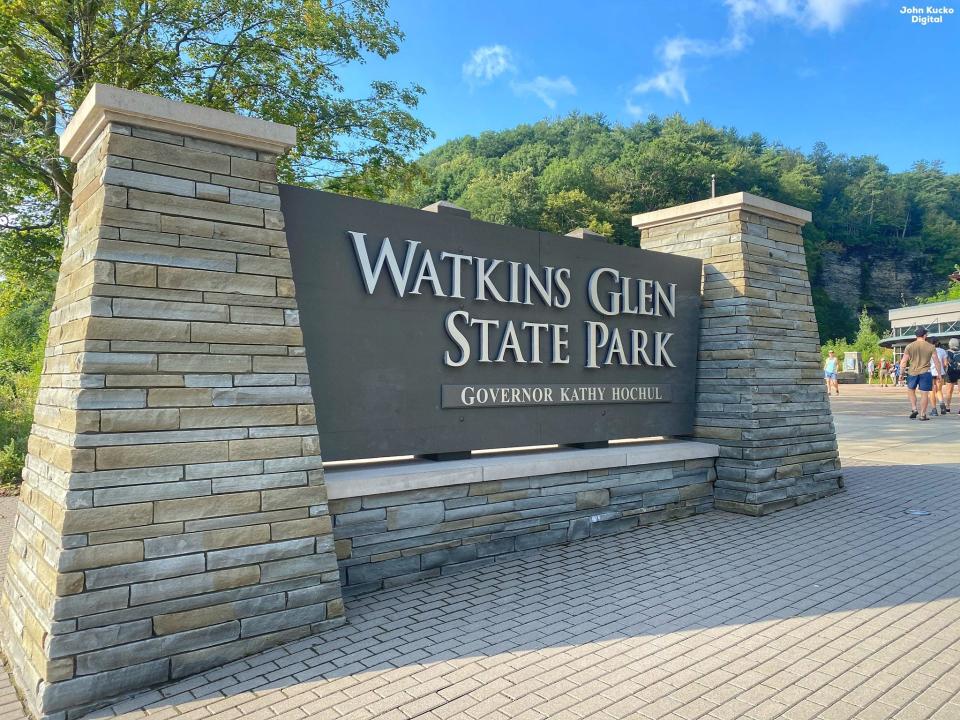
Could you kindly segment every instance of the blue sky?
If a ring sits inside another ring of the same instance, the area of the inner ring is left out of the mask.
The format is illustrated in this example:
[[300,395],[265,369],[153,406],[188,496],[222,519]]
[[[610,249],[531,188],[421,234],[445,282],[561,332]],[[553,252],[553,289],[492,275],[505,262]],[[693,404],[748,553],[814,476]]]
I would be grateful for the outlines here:
[[876,155],[894,171],[906,170],[915,160],[942,160],[949,172],[960,172],[960,3],[939,23],[919,24],[900,12],[901,3],[860,0],[726,0],[648,1],[596,0],[592,2],[513,0],[394,0],[389,13],[407,35],[397,55],[346,68],[343,75],[348,93],[360,94],[371,78],[421,83],[428,91],[416,115],[438,134],[431,147],[456,137],[567,114],[572,111],[602,113],[615,122],[630,123],[651,113],[665,115],[677,112],[746,133],[757,131],[767,138],[807,152],[821,139],[836,153]]

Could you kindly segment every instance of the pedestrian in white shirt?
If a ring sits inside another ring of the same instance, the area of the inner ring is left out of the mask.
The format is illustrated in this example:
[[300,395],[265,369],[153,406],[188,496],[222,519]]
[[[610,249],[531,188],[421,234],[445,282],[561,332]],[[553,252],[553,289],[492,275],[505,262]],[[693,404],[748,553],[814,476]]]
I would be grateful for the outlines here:
[[[946,406],[944,402],[943,385],[943,378],[938,370],[938,364],[934,362],[931,366],[931,373],[933,377],[933,385],[931,393],[932,408],[929,415],[935,416],[946,413]],[[947,366],[948,353],[937,340],[928,336],[928,341],[935,346],[937,358],[939,359],[939,367],[944,368]],[[939,402],[939,414],[937,408]]]

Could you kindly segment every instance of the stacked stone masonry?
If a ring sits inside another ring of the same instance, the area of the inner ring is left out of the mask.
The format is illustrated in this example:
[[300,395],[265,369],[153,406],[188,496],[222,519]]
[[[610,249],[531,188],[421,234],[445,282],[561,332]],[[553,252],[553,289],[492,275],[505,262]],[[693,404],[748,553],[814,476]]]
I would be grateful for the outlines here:
[[408,583],[495,562],[498,557],[593,536],[627,531],[645,525],[705,512],[713,508],[714,457],[635,466],[571,472],[336,499],[330,502],[344,594],[353,595]]
[[789,222],[748,201],[730,209],[640,228],[642,248],[700,258],[704,261],[703,294],[697,378],[695,437],[720,445],[714,501],[718,508],[758,515],[836,493],[843,485],[834,427],[822,375],[819,339],[805,260],[800,220]]
[[110,122],[78,162],[68,235],[50,328],[45,363],[2,601],[3,646],[31,711],[39,717],[75,716],[116,696],[185,675],[343,622],[343,609],[311,394],[278,195],[275,154]]

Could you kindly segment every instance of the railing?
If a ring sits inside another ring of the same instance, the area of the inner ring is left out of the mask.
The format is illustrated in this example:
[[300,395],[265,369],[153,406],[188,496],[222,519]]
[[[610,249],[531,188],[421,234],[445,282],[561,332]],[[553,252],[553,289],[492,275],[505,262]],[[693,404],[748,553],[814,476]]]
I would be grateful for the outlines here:
[[891,336],[898,337],[915,336],[916,329],[921,326],[925,327],[930,334],[937,336],[951,334],[960,335],[960,318],[954,319],[946,319],[940,320],[939,318],[934,321],[930,322],[898,326],[893,326],[891,330]]

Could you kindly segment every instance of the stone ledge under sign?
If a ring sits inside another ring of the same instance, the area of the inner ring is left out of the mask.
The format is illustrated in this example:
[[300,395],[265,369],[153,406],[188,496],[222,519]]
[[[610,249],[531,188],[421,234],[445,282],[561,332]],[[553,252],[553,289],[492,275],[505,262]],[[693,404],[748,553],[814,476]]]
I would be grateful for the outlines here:
[[418,459],[389,462],[356,464],[350,463],[326,468],[325,475],[328,496],[331,500],[404,491],[559,473],[595,470],[657,463],[714,458],[719,455],[719,447],[713,443],[673,440],[615,443],[605,448],[591,449],[557,448],[476,455],[469,459],[440,462]]
[[590,450],[563,448],[478,456],[464,461],[435,462],[415,460],[330,470],[326,476],[341,581],[345,594],[356,595],[487,565],[519,552],[606,534],[619,533],[666,520],[686,517],[713,510],[716,444],[667,440],[628,443]]

